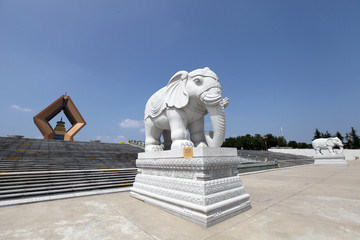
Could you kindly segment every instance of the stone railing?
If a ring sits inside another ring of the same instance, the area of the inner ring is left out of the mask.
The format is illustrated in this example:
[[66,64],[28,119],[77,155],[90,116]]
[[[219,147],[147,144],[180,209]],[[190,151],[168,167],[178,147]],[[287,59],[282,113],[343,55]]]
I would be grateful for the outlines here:
[[[298,155],[302,155],[312,157],[315,155],[315,150],[313,149],[277,149],[273,148],[268,150],[272,152],[286,153]],[[344,149],[343,155],[344,153],[345,157],[345,160],[358,160],[360,156],[360,149]],[[339,149],[335,149],[335,151],[339,151]]]
[[133,146],[139,147],[143,149],[145,148],[145,142],[143,141],[133,140],[129,140],[129,141],[128,143]]

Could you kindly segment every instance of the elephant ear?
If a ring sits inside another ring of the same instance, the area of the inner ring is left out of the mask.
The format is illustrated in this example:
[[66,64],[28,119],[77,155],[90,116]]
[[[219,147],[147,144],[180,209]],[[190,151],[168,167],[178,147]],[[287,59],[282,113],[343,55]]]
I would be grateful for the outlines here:
[[330,138],[326,140],[326,145],[329,146],[333,146],[334,144],[334,143],[333,139]]
[[184,71],[179,71],[171,78],[166,87],[165,97],[165,101],[168,107],[172,107],[181,108],[185,107],[188,104],[189,98],[188,94],[186,90],[186,82],[188,78],[188,72]]

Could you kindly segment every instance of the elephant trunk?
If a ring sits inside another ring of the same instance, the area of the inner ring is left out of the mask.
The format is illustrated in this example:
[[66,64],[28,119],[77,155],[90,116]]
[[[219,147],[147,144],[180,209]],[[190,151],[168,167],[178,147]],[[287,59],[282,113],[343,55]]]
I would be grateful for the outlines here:
[[212,123],[212,126],[214,131],[212,132],[205,132],[206,141],[209,147],[221,147],[222,143],[224,142],[225,136],[225,129],[226,125],[225,118],[225,114],[223,101],[221,95],[218,91],[217,93],[213,94],[209,94],[204,97],[204,102]]
[[340,150],[339,154],[342,154],[344,150],[343,145],[339,145]]

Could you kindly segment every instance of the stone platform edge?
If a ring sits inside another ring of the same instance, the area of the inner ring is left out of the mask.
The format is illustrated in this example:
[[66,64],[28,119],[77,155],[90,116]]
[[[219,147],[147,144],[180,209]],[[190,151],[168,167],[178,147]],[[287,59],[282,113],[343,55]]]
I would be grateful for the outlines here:
[[[235,148],[214,148],[207,147],[203,148],[193,148],[193,158],[200,157],[215,157],[219,156],[223,157],[232,156],[237,156],[237,149]],[[183,158],[184,156],[184,150],[182,149],[176,149],[172,150],[168,150],[155,152],[144,152],[138,153],[138,159],[146,159],[157,158],[155,159],[162,158]]]
[[136,164],[139,169],[133,186],[130,190],[131,196],[147,203],[153,205],[173,214],[205,227],[209,227],[213,225],[228,219],[251,208],[250,195],[246,193],[240,178],[237,174],[237,165],[241,162],[238,156],[236,148],[192,148],[192,155],[188,156],[183,149],[179,149],[164,151],[139,153]]
[[342,154],[328,154],[324,155],[315,155],[314,158],[314,165],[337,165],[348,166],[348,164],[345,160],[345,156]]
[[131,196],[147,203],[155,206],[168,212],[204,227],[209,227],[226,220],[231,218],[241,213],[251,209],[251,205],[249,197],[249,194],[244,194],[235,198],[231,199],[215,204],[208,206],[201,206],[178,200],[159,195],[154,193],[150,193],[145,191],[137,190],[132,189],[130,194]]

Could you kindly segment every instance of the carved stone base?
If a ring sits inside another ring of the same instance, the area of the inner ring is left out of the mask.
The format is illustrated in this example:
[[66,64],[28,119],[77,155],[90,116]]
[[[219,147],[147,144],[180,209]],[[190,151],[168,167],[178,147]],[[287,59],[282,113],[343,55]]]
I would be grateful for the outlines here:
[[131,190],[131,196],[159,207],[169,212],[206,227],[216,224],[251,208],[249,197],[246,193],[238,174],[237,167],[240,162],[236,149],[228,148],[193,148],[193,158],[184,158],[183,150],[178,149],[168,151],[139,153],[136,164],[139,169],[135,182]]
[[314,165],[339,165],[348,166],[348,164],[345,160],[345,156],[342,154],[330,154],[326,155],[315,155],[314,158]]

